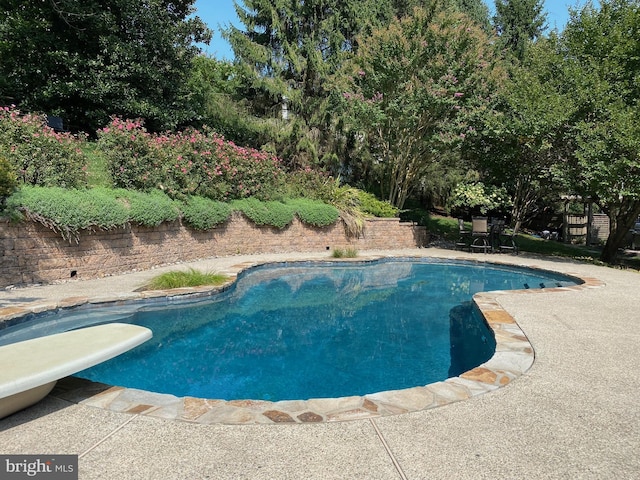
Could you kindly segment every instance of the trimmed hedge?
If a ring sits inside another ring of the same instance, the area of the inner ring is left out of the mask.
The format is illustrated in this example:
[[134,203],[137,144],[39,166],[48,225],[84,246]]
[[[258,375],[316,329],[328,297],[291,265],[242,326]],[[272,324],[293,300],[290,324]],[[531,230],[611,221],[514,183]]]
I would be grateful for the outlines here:
[[232,209],[241,211],[245,216],[258,225],[272,226],[281,229],[292,223],[294,216],[294,209],[290,206],[280,202],[272,201],[262,202],[254,198],[245,198],[247,199],[236,200],[231,203]]
[[123,226],[129,221],[129,211],[125,204],[115,198],[112,191],[102,188],[87,190],[64,189],[57,187],[42,187],[24,186],[7,199],[7,208],[19,216],[25,216],[30,219],[38,222],[60,233],[66,239],[77,238],[77,234],[80,230],[93,228],[108,229]]
[[300,198],[286,201],[285,203],[293,208],[295,213],[302,222],[314,226],[321,227],[331,225],[337,222],[340,216],[338,209],[333,206],[320,201],[304,198]]
[[167,196],[164,192],[157,190],[146,193],[136,191],[121,189],[117,189],[113,191],[113,195],[124,202],[128,206],[129,212],[129,217],[128,221],[134,223],[145,226],[157,226],[165,222],[169,222],[177,220],[180,216],[181,211],[176,202]]
[[274,227],[281,229],[292,223],[295,215],[305,224],[320,227],[331,225],[339,220],[340,214],[337,208],[319,201],[304,198],[281,201],[261,201],[254,198],[243,199],[225,203],[202,197],[192,196],[183,201],[173,200],[162,191],[143,192],[121,189],[96,188],[92,189],[66,189],[55,187],[44,187],[24,186],[7,199],[7,210],[16,218],[26,218],[40,223],[62,234],[65,239],[77,238],[79,231],[85,229],[109,229],[123,226],[130,223],[154,227],[164,222],[174,221],[181,217],[185,224],[197,230],[208,230],[227,221],[234,211],[240,211],[255,224]]
[[232,209],[229,204],[216,201],[203,197],[191,197],[181,204],[181,208],[184,222],[195,229],[204,231],[209,230],[220,224],[226,222],[232,214]]

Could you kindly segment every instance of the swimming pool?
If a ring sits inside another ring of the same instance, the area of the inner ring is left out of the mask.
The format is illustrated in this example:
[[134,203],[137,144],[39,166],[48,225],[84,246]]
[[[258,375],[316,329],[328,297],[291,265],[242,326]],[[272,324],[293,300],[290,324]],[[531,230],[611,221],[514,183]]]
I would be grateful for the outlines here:
[[492,356],[495,348],[493,335],[470,302],[472,295],[480,291],[556,287],[576,284],[570,277],[534,270],[464,262],[406,259],[388,259],[371,262],[320,262],[272,265],[251,269],[240,276],[232,287],[212,298],[172,302],[171,306],[145,302],[108,309],[59,313],[39,321],[40,328],[67,328],[94,315],[93,323],[118,320],[149,326],[154,332],[154,341],[116,360],[83,372],[79,376],[106,383],[177,395],[206,398],[279,400],[350,396],[423,385],[455,376],[480,364]]

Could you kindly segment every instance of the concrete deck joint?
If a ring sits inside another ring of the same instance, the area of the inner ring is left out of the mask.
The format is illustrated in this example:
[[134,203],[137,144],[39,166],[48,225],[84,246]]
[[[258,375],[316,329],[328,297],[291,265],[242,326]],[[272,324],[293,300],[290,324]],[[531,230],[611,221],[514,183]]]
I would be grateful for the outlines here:
[[384,448],[391,460],[401,479],[404,480],[408,480],[400,464],[396,458],[387,442],[375,421],[375,419],[371,418],[370,421],[376,433]]
[[121,430],[134,420],[139,415],[134,415],[128,419],[108,434],[92,445],[87,449],[78,455],[78,458],[82,458],[115,435]]

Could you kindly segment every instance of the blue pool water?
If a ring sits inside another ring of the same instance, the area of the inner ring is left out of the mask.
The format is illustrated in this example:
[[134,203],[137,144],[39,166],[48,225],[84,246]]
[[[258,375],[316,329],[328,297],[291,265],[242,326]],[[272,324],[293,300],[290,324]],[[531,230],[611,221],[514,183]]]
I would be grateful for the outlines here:
[[[83,378],[110,384],[182,396],[224,399],[251,399],[276,400],[351,396],[428,384],[455,376],[488,360],[496,350],[493,335],[471,302],[471,296],[479,291],[553,287],[576,284],[570,278],[539,271],[460,262],[394,259],[367,263],[295,263],[259,267],[245,272],[231,288],[206,300],[177,301],[160,305],[151,303],[115,308],[96,317],[100,321],[123,321],[149,327],[154,333],[153,339],[128,353],[78,374]],[[72,325],[69,315],[57,314],[43,323]],[[92,315],[92,310],[75,312],[76,319]]]

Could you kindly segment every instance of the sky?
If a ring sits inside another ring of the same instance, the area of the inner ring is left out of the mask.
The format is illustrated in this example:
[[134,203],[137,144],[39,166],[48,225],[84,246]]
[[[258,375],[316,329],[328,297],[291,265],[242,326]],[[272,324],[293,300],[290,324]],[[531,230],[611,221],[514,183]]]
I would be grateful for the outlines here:
[[[236,14],[233,0],[196,0],[194,5],[197,10],[196,14],[205,22],[214,33],[213,38],[209,46],[203,44],[203,50],[208,55],[220,59],[233,60],[233,53],[229,44],[222,37],[220,30],[231,24],[242,27]],[[556,28],[561,31],[569,18],[568,11],[570,7],[576,8],[584,5],[587,0],[545,0],[544,4],[547,15],[547,23],[550,29]],[[493,0],[484,1],[493,8]]]

